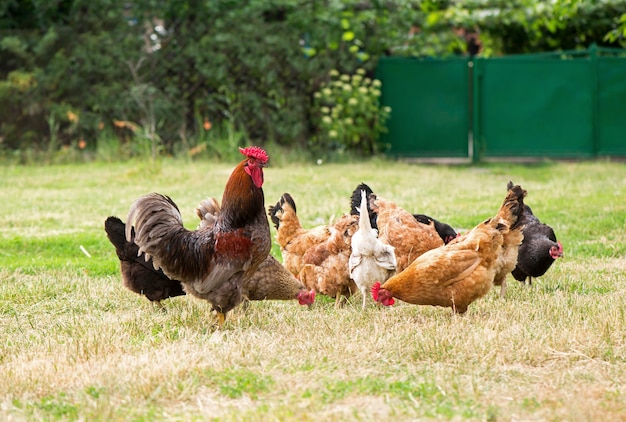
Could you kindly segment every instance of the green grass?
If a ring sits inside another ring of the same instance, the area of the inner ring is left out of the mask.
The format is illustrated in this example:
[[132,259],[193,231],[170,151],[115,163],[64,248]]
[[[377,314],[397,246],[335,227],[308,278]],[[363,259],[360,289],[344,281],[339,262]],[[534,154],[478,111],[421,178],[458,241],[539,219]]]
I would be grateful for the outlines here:
[[384,310],[370,304],[364,312],[357,296],[341,309],[335,309],[332,300],[320,296],[311,310],[291,302],[256,302],[231,314],[223,330],[217,330],[207,303],[186,296],[165,301],[166,312],[157,311],[144,299],[121,286],[117,258],[105,235],[102,224],[109,214],[124,218],[133,199],[152,190],[170,195],[179,205],[187,228],[195,227],[194,206],[205,196],[220,196],[233,164],[174,161],[0,167],[0,374],[0,419],[5,420],[368,420],[621,420],[626,412],[626,299],[626,165],[613,162],[542,163],[534,165],[488,164],[477,166],[414,165],[376,160],[350,164],[307,165],[291,163],[284,157],[274,157],[265,172],[266,206],[275,203],[284,191],[293,194],[304,227],[325,223],[347,211],[349,194],[359,182],[367,182],[376,192],[411,211],[429,214],[464,230],[494,214],[503,199],[508,179],[520,184],[529,191],[527,202],[541,219],[551,224],[565,247],[565,257],[529,289],[510,278],[506,297],[501,300],[495,290],[470,306],[466,316],[453,316],[448,309],[401,304]]

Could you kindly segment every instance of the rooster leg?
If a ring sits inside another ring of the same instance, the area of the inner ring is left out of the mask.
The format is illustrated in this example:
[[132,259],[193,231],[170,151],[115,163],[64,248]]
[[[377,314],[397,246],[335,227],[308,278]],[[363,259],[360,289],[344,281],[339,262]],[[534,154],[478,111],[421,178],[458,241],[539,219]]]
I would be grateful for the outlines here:
[[216,311],[216,314],[218,322],[218,328],[222,328],[223,325],[225,321],[226,314],[218,311]]
[[365,310],[366,306],[366,300],[367,298],[366,289],[364,289],[361,291],[362,295],[362,309]]
[[245,298],[242,302],[242,307],[245,313],[246,310],[247,311],[250,305],[250,301],[246,299]]
[[166,310],[164,306],[160,300],[157,300],[152,302],[154,306],[155,309],[162,312],[166,312]]

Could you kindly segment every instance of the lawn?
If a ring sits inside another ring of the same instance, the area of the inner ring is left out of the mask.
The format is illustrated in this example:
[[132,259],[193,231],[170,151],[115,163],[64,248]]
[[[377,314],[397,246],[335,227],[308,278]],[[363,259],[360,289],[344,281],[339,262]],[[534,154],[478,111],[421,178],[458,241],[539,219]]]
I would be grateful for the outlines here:
[[[350,193],[360,181],[410,211],[427,214],[466,230],[497,212],[510,179],[528,189],[526,201],[540,219],[552,225],[564,246],[565,256],[528,289],[509,276],[507,296],[500,300],[497,289],[471,305],[465,316],[453,316],[450,309],[399,304],[381,310],[370,301],[364,312],[358,295],[340,310],[322,296],[310,310],[293,302],[255,302],[230,314],[222,330],[217,329],[207,303],[188,296],[164,301],[166,312],[157,311],[148,301],[121,286],[117,257],[102,228],[109,214],[125,219],[130,204],[139,196],[154,190],[171,196],[180,208],[187,228],[196,226],[195,205],[206,196],[220,196],[233,164],[174,161],[54,166],[0,167],[0,372],[0,420],[312,420],[541,420],[552,421],[621,420],[626,413],[626,164],[604,161],[592,162],[451,166],[419,165],[385,161],[325,165],[292,164],[275,156],[265,173],[266,206],[275,203],[283,192],[292,193],[304,228],[322,224],[348,211]],[[275,244],[271,253],[281,256]]]

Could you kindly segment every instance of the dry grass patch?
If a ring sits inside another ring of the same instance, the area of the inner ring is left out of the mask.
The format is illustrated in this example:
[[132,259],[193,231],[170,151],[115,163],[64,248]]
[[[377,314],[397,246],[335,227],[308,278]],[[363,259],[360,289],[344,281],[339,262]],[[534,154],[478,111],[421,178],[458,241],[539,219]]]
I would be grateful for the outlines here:
[[[0,203],[0,333],[0,420],[19,420],[338,420],[438,419],[443,420],[620,420],[626,412],[624,384],[626,377],[626,241],[625,187],[626,169],[623,165],[602,163],[551,164],[543,166],[434,167],[382,163],[271,168],[266,169],[266,204],[274,203],[283,192],[292,192],[305,227],[321,223],[347,210],[347,194],[362,180],[408,209],[431,214],[458,227],[469,227],[495,212],[502,198],[509,178],[529,189],[528,201],[539,216],[553,224],[567,255],[529,289],[510,278],[506,297],[501,300],[495,290],[471,306],[465,316],[454,316],[449,309],[400,305],[387,309],[376,308],[371,301],[363,313],[358,295],[341,309],[335,309],[332,300],[320,298],[310,310],[291,302],[256,302],[231,314],[223,330],[217,331],[207,303],[185,296],[166,301],[166,312],[159,312],[144,299],[122,288],[115,254],[104,234],[102,223],[111,213],[123,217],[134,197],[153,190],[172,195],[190,228],[194,226],[193,206],[205,196],[220,196],[231,165],[164,163],[149,172],[131,164],[1,169],[5,183],[0,192],[11,200]],[[78,249],[81,244],[91,253],[91,259]]]

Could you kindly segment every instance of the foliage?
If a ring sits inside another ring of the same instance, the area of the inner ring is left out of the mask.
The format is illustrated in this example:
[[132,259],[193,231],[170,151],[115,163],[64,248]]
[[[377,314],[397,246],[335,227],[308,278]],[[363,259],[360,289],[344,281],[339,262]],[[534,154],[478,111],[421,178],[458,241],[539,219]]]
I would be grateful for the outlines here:
[[[0,153],[18,155],[20,160],[39,159],[56,162],[59,150],[79,151],[78,156],[97,156],[103,142],[118,139],[120,151],[129,156],[183,153],[202,142],[204,121],[209,120],[214,128],[232,128],[249,142],[262,143],[272,141],[283,146],[306,148],[320,131],[313,96],[327,80],[331,68],[350,75],[362,67],[370,78],[381,55],[442,56],[457,54],[491,55],[586,47],[594,41],[600,45],[619,45],[622,27],[616,18],[626,13],[626,0],[595,1],[565,0],[542,2],[531,0],[454,1],[450,0],[337,0],[302,2],[297,0],[253,1],[234,0],[217,2],[146,0],[123,2],[112,0],[67,0],[52,2],[42,0],[0,1]],[[126,126],[115,125],[116,121],[129,122]],[[370,140],[359,143],[370,149]]]
[[607,33],[604,39],[611,42],[619,42],[622,46],[626,46],[626,13],[625,13],[615,20],[616,24],[614,29]]
[[367,77],[364,69],[358,68],[354,74],[341,74],[335,70],[331,70],[329,80],[321,85],[319,90],[314,93],[314,104],[313,109],[316,125],[319,129],[318,135],[314,138],[313,145],[317,151],[340,150],[351,150],[372,155],[380,151],[378,140],[380,134],[385,132],[385,122],[392,111],[389,107],[381,105],[379,101],[381,94],[381,81]]

